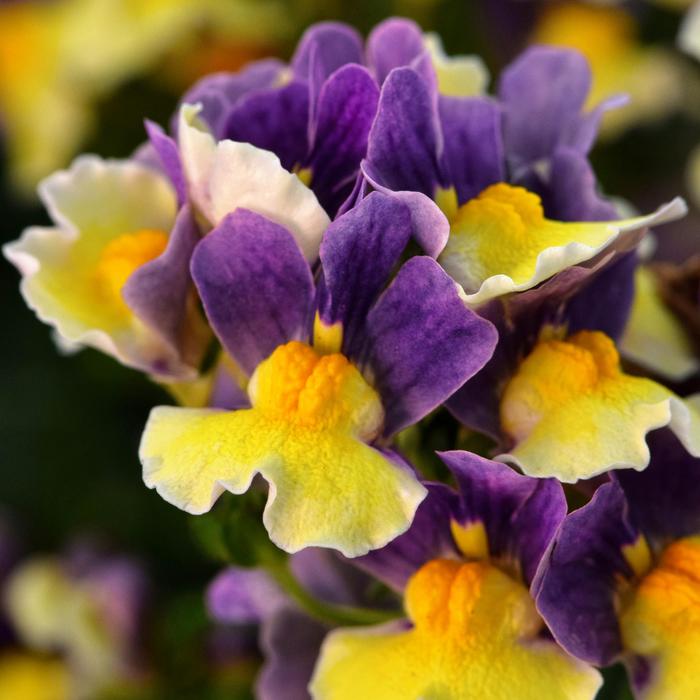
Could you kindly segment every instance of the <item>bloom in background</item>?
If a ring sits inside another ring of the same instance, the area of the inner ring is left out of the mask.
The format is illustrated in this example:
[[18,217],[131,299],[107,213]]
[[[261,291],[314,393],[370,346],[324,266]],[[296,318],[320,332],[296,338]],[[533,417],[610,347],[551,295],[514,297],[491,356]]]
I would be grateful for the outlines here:
[[437,696],[456,700],[469,697],[568,698],[593,698],[602,682],[597,671],[568,655],[549,638],[529,590],[541,557],[567,510],[561,485],[552,480],[536,480],[521,476],[504,466],[465,452],[448,452],[441,455],[459,484],[459,495],[442,485],[433,485],[410,530],[383,549],[354,561],[403,595],[407,619],[376,627],[335,630],[325,639],[310,687],[312,696],[320,700],[370,697],[388,700]]
[[128,3],[108,0],[58,0],[51,2],[36,0],[18,0],[0,5],[0,114],[16,184],[28,194],[40,179],[67,163],[92,127],[94,103],[130,78],[154,69],[166,55],[184,45],[188,47],[187,62],[190,66],[199,49],[195,39],[205,27],[225,45],[245,37],[247,43],[277,42],[291,30],[289,24],[280,20],[281,5],[274,0],[260,2],[211,0],[132,0]]
[[651,463],[643,473],[623,472],[612,474],[612,482],[599,487],[590,503],[567,516],[551,545],[534,587],[538,607],[559,643],[577,657],[600,666],[623,660],[637,696],[652,700],[671,697],[690,700],[700,694],[700,682],[693,670],[698,663],[700,606],[700,513],[698,509],[700,460],[691,458],[668,429],[650,436]]
[[489,359],[496,341],[493,327],[465,307],[457,287],[430,257],[417,257],[406,262],[383,294],[383,288],[410,238],[409,213],[401,203],[376,193],[328,226],[320,251],[322,274],[317,285],[292,232],[249,210],[237,209],[199,243],[192,259],[192,272],[210,323],[227,352],[249,378],[239,411],[161,407],[153,409],[141,442],[140,454],[147,486],[155,487],[166,500],[191,513],[207,512],[222,492],[245,493],[257,472],[271,485],[263,520],[273,542],[290,552],[312,545],[335,548],[352,557],[387,543],[408,527],[425,491],[406,464],[388,450],[394,433],[413,424],[445,400]]
[[29,700],[91,697],[128,679],[136,678],[144,666],[140,647],[141,619],[147,591],[146,579],[139,566],[127,558],[98,556],[92,549],[81,546],[60,557],[33,557],[20,562],[11,573],[3,586],[3,601],[15,638],[0,651],[0,698],[25,698]]
[[78,158],[69,170],[56,173],[45,180],[40,187],[40,195],[56,226],[52,227],[30,227],[17,242],[5,245],[4,254],[22,273],[21,291],[28,305],[45,321],[57,329],[60,339],[70,345],[94,346],[127,364],[161,378],[190,377],[196,373],[208,335],[195,303],[188,269],[190,256],[199,235],[188,205],[179,209],[175,190],[165,175],[135,160],[106,161],[90,155]]
[[637,21],[633,13],[627,7],[600,3],[566,0],[562,2],[544,3],[531,36],[532,43],[571,47],[581,51],[590,63],[594,79],[591,103],[615,93],[626,93],[629,97],[629,103],[620,109],[607,113],[603,119],[602,132],[603,137],[612,137],[635,124],[660,120],[683,106],[684,88],[682,65],[672,52],[658,46],[643,45],[639,39]]
[[669,425],[692,455],[700,454],[700,415],[694,406],[655,381],[624,372],[615,342],[624,328],[634,294],[627,268],[634,270],[636,258],[627,254],[593,268],[573,267],[532,291],[512,297],[503,304],[484,309],[484,316],[491,319],[499,332],[499,343],[489,364],[448,401],[448,407],[463,424],[492,436],[502,453],[498,458],[511,462],[532,476],[553,476],[564,482],[576,482],[615,468],[645,469],[650,459],[645,437],[649,431]]
[[[487,98],[457,98],[436,95],[429,82],[414,68],[395,68],[384,84],[363,170],[372,186],[403,201],[411,208],[415,235],[427,251],[440,255],[439,262],[467,293],[466,300],[475,306],[507,293],[528,290],[564,269],[592,259],[619,243],[624,235],[676,217],[685,210],[678,200],[652,216],[616,221],[585,221],[613,217],[614,211],[595,194],[595,180],[585,157],[595,137],[596,125],[606,104],[586,115],[581,111],[591,78],[584,60],[576,53],[547,49],[532,49],[504,72],[498,92],[502,106]],[[543,201],[551,210],[578,222],[558,221],[546,217]],[[564,77],[574,85],[565,91],[555,81]]]
[[621,351],[625,357],[661,377],[673,382],[683,381],[696,374],[700,368],[700,262],[697,257],[679,266],[668,263],[654,263],[639,267],[635,274],[635,295],[630,317],[620,344]]

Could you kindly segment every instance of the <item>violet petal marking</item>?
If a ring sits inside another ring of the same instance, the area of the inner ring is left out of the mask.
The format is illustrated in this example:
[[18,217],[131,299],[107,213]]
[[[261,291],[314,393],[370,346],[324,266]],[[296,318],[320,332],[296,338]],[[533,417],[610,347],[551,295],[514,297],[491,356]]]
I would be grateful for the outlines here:
[[311,271],[290,232],[260,215],[244,209],[239,209],[224,218],[220,224],[198,244],[192,260],[192,273],[209,320],[227,352],[249,373],[278,346],[294,339],[306,339],[314,292]]
[[497,341],[497,333],[491,323],[481,318],[464,305],[456,285],[432,258],[415,256],[404,265],[390,286],[370,312],[367,320],[368,346],[367,359],[386,410],[385,434],[389,435],[417,422],[451,395],[468,379],[481,369],[491,356]]

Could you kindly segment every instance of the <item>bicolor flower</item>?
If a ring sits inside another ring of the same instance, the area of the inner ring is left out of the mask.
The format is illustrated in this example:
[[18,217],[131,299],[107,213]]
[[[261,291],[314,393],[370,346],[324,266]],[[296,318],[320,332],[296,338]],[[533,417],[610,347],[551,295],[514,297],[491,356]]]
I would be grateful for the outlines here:
[[602,485],[588,504],[568,516],[553,540],[535,584],[537,606],[559,643],[577,657],[600,666],[623,660],[637,697],[649,700],[674,699],[690,700],[699,696],[700,684],[697,673],[700,621],[700,513],[699,509],[700,459],[690,457],[669,430],[655,432],[650,439],[653,460],[644,472],[615,472],[611,483]]
[[[286,697],[302,700],[309,698],[307,689],[322,641],[330,629],[329,625],[314,618],[283,592],[263,570],[228,567],[221,572],[208,587],[206,595],[208,612],[216,621],[228,626],[258,625],[259,646],[264,656],[264,661],[257,678],[255,689],[258,700],[276,700]],[[339,606],[352,606],[364,604],[367,600],[367,591],[373,580],[332,552],[313,548],[307,548],[291,556],[289,562],[292,574],[303,588],[321,602]]]
[[134,161],[106,161],[90,155],[78,158],[69,170],[56,173],[42,183],[39,193],[54,222],[54,227],[30,227],[19,240],[4,247],[4,254],[22,273],[21,291],[28,305],[68,343],[95,347],[126,364],[162,378],[193,377],[209,335],[195,303],[188,267],[190,255],[200,237],[188,206],[178,211],[174,188],[160,172]]
[[473,697],[539,699],[592,699],[602,682],[597,671],[573,658],[547,637],[545,625],[537,611],[529,587],[544,552],[567,510],[561,486],[553,480],[536,480],[521,476],[504,466],[465,452],[448,452],[441,455],[459,483],[460,495],[442,485],[433,484],[409,531],[384,548],[355,561],[403,595],[407,619],[376,627],[340,629],[326,637],[309,689],[316,700],[342,700],[368,696],[380,700],[416,700],[431,697],[459,700]]
[[[587,221],[615,216],[595,192],[595,179],[584,157],[595,135],[599,113],[580,114],[590,77],[583,58],[573,53],[542,50],[527,53],[504,73],[499,91],[504,107],[484,98],[460,98],[437,96],[429,81],[415,68],[395,68],[384,84],[363,170],[370,183],[381,192],[391,193],[412,208],[414,232],[424,249],[437,256],[445,269],[466,290],[468,303],[477,305],[506,294],[528,290],[565,269],[593,259],[620,244],[619,238],[682,215],[686,209],[679,199],[650,216],[617,221]],[[572,90],[559,89],[551,76],[569,81],[573,73],[575,80]],[[566,222],[547,217],[545,211],[562,212]],[[511,182],[524,182],[543,196]]]
[[243,208],[226,217],[197,247],[192,262],[192,272],[210,322],[227,352],[250,378],[246,388],[251,408],[235,411],[159,407],[152,411],[139,448],[146,482],[170,502],[193,514],[207,512],[222,492],[244,493],[258,473],[271,485],[263,520],[274,543],[290,552],[312,545],[335,548],[352,557],[385,544],[407,528],[426,491],[407,466],[386,450],[393,434],[425,417],[486,363],[497,340],[492,326],[465,307],[457,287],[432,259],[418,256],[405,263],[385,292],[381,293],[410,236],[409,214],[399,202],[375,193],[328,227],[321,250],[322,274],[316,288],[310,268],[291,231]]
[[645,469],[650,459],[645,437],[649,431],[669,425],[692,455],[700,454],[700,414],[692,405],[655,381],[624,372],[614,339],[619,337],[626,323],[633,296],[633,287],[625,288],[631,277],[626,268],[635,269],[635,257],[623,256],[611,265],[600,264],[598,271],[575,267],[529,293],[487,308],[484,313],[498,327],[500,340],[493,357],[487,366],[448,401],[448,408],[466,425],[491,435],[498,442],[499,458],[517,465],[528,475],[542,477],[553,476],[566,483],[586,479],[609,470],[622,468]]

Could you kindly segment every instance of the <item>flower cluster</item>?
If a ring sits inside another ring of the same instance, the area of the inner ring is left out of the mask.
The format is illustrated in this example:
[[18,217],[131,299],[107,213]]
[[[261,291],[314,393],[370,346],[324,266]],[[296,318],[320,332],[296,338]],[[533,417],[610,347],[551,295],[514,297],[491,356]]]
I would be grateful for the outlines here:
[[[630,333],[629,319],[639,307],[640,247],[652,228],[685,214],[679,198],[648,215],[622,217],[600,191],[588,157],[603,113],[621,103],[615,97],[586,110],[591,77],[587,61],[577,52],[538,45],[504,69],[493,95],[484,93],[488,78],[478,58],[446,56],[439,42],[407,20],[390,19],[377,26],[365,41],[346,25],[325,22],[307,30],[288,65],[259,61],[237,73],[209,75],[187,91],[168,130],[147,121],[148,142],[126,161],[84,156],[39,186],[54,226],[30,228],[4,251],[22,274],[22,294],[41,319],[54,327],[63,345],[92,346],[147,374],[169,390],[179,405],[153,408],[138,450],[145,483],[171,504],[193,515],[233,513],[241,559],[214,581],[206,595],[213,615],[228,622],[260,622],[266,661],[258,686],[259,696],[352,700],[356,698],[594,698],[602,681],[597,667],[623,660],[640,698],[697,698],[700,684],[693,670],[700,641],[700,415],[697,402],[632,368],[640,335],[662,353],[680,333],[691,356],[684,375],[697,371],[697,350],[672,305],[654,308],[668,323]],[[421,441],[435,417],[461,431],[428,471],[421,472]],[[373,582],[386,586],[384,597],[369,594]],[[263,542],[256,532],[260,515],[266,532]],[[267,489],[265,508],[255,498]]]

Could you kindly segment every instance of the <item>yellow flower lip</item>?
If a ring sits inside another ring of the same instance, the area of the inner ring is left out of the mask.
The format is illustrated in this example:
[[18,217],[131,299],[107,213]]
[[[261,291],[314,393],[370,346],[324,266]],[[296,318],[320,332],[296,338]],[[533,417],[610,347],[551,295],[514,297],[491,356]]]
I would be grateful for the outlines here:
[[650,215],[617,221],[601,222],[562,222],[546,218],[539,196],[521,187],[502,182],[488,187],[475,197],[458,207],[454,190],[437,190],[436,202],[450,222],[450,236],[439,258],[440,264],[465,291],[465,301],[474,306],[506,294],[526,291],[567,268],[590,261],[612,245],[623,234],[666,222],[683,216],[687,209],[682,199],[677,198]]
[[683,400],[661,385],[649,379],[629,375],[621,370],[618,352],[612,340],[600,331],[582,331],[564,340],[541,340],[522,362],[503,392],[500,407],[501,428],[512,444],[508,453],[500,455],[497,459],[515,464],[530,476],[551,477],[570,483],[597,475],[614,468],[644,469],[649,463],[649,450],[646,443],[646,433],[657,428],[669,426],[692,456],[700,454],[700,415],[691,403]]
[[94,275],[99,290],[107,300],[120,306],[124,305],[121,292],[128,279],[134,271],[162,254],[166,248],[168,240],[168,235],[165,231],[150,229],[143,229],[132,233],[126,233],[111,240],[104,248],[96,265]]

